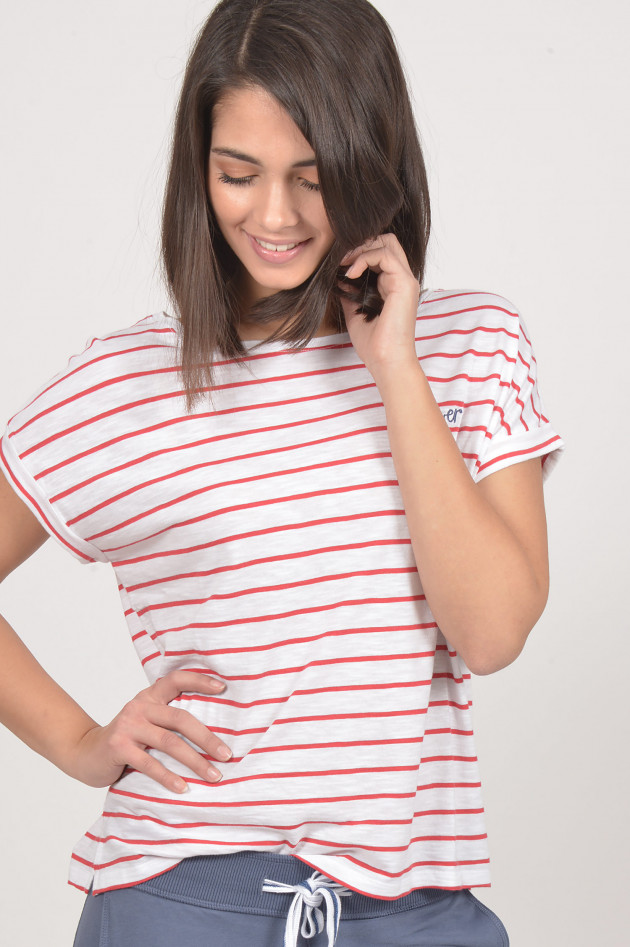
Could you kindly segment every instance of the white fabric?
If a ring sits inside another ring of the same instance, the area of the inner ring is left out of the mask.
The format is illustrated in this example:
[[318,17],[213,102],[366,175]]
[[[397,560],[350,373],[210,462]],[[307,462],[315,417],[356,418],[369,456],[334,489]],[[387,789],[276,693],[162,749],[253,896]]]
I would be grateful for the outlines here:
[[[96,892],[142,881],[191,856],[253,850],[295,855],[349,887],[373,896],[395,898],[421,886],[455,888],[489,884],[488,853],[471,713],[470,674],[437,628],[421,588],[389,445],[385,410],[376,385],[345,334],[313,339],[302,351],[248,342],[245,364],[219,361],[214,396],[187,415],[177,362],[178,322],[158,313],[130,327],[94,340],[11,421],[0,445],[0,458],[10,482],[56,539],[81,561],[108,561],[114,569],[133,644],[151,682],[175,668],[199,669],[227,682],[227,690],[213,699],[185,693],[174,705],[187,709],[230,745],[234,754],[219,785],[205,783],[161,753],[154,754],[189,780],[190,791],[182,796],[168,792],[136,771],[127,771],[108,793],[102,815],[73,851],[70,883]],[[536,365],[524,324],[510,302],[489,293],[436,291],[424,295],[418,312],[416,346],[420,363],[474,480],[530,457],[543,457],[547,475],[562,443],[544,414],[536,383]]]

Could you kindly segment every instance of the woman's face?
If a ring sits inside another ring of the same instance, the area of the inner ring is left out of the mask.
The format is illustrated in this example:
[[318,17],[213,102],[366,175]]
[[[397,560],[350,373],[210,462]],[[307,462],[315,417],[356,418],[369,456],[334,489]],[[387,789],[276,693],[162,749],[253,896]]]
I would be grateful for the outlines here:
[[218,225],[225,239],[242,264],[242,302],[246,308],[262,298],[278,291],[295,288],[311,276],[335,240],[319,189],[314,151],[288,114],[273,97],[259,87],[231,91],[215,105],[208,168],[208,192]]

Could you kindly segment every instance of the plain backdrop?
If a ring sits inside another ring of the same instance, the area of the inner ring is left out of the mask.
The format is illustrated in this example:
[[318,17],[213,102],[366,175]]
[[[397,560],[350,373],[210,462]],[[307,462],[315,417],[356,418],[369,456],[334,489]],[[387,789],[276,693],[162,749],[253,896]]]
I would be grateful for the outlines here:
[[[378,0],[399,41],[411,84],[430,171],[435,224],[427,284],[431,288],[471,288],[501,293],[521,308],[534,340],[547,414],[568,443],[565,457],[546,485],[553,585],[549,604],[519,660],[505,671],[475,681],[475,711],[495,884],[480,895],[506,921],[513,947],[627,945],[628,785],[628,484],[627,416],[628,308],[625,287],[630,219],[627,39],[630,15],[626,0],[443,0]],[[67,0],[4,3],[0,41],[2,152],[0,183],[1,281],[0,419],[2,423],[94,335],[128,325],[167,305],[157,266],[159,214],[172,114],[190,42],[213,5],[206,0],[110,0],[106,5]],[[65,883],[70,848],[99,814],[104,792],[76,784],[3,731],[0,735],[1,762],[0,942],[15,947],[70,947],[83,898]],[[144,683],[121,613],[113,575],[104,565],[81,566],[51,540],[2,586],[1,607],[43,664],[99,720],[106,723]]]

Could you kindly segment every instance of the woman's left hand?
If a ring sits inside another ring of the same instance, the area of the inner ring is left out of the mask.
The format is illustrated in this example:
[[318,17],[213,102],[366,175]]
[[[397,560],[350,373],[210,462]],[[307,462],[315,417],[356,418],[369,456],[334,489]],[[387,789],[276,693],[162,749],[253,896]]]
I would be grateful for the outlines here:
[[415,343],[415,330],[420,287],[410,268],[404,251],[395,235],[388,232],[356,248],[343,258],[342,265],[348,265],[346,276],[356,279],[369,269],[378,274],[377,287],[384,302],[381,314],[370,322],[366,322],[363,314],[357,312],[355,305],[342,298],[342,303],[347,327],[353,346],[378,384],[379,377],[411,364],[418,365]]

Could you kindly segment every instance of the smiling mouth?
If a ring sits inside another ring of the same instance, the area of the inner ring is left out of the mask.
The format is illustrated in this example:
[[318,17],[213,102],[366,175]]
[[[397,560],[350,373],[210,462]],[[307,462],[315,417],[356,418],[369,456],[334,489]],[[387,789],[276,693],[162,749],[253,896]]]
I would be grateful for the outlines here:
[[275,244],[264,241],[258,238],[254,237],[254,240],[264,249],[275,252],[285,252],[293,249],[300,245],[300,242],[289,243],[285,244]]

